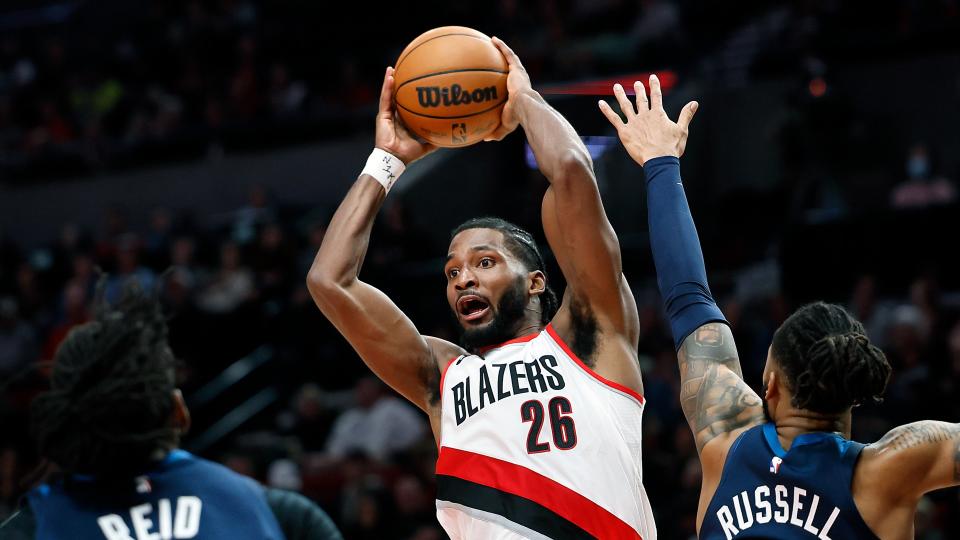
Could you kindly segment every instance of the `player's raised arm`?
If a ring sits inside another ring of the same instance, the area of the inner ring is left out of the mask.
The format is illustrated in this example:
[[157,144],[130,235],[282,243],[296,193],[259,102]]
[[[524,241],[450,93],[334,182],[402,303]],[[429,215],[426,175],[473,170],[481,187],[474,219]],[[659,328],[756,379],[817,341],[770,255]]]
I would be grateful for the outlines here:
[[[738,356],[731,331],[709,290],[704,263],[695,226],[685,196],[679,172],[679,159],[685,148],[689,124],[697,108],[697,102],[687,103],[675,124],[668,118],[662,106],[662,94],[656,75],[650,77],[650,105],[642,83],[636,81],[637,108],[629,101],[619,86],[614,89],[626,123],[604,102],[600,102],[601,110],[615,128],[628,153],[643,167],[646,177],[650,240],[658,277],[658,283],[677,349],[681,378],[681,403],[702,458],[705,474],[722,469],[722,456],[738,432],[763,421],[761,400],[743,380]],[[705,445],[718,438],[729,443],[717,445],[716,460],[704,454]]]
[[[517,55],[501,41],[494,37],[494,42],[507,59],[510,71],[507,82],[511,100],[504,112],[504,130],[512,130],[518,124],[522,126],[541,170],[550,183],[542,204],[542,220],[547,239],[567,282],[567,288],[563,304],[554,321],[555,326],[562,327],[571,315],[592,322],[602,331],[622,336],[627,344],[624,349],[635,350],[639,331],[635,301],[622,273],[620,248],[616,235],[604,211],[588,151],[572,126],[537,93],[531,88],[529,79]],[[628,366],[597,366],[639,390],[640,384],[638,369]],[[611,358],[630,358],[624,355],[610,355]]]
[[367,249],[374,220],[390,186],[405,166],[433,150],[432,146],[420,143],[408,134],[394,118],[392,99],[393,85],[392,68],[388,68],[384,78],[377,121],[375,151],[367,165],[333,216],[307,279],[308,288],[317,306],[347,339],[365,362],[378,376],[420,408],[426,410],[428,405],[429,383],[437,371],[437,357],[442,356],[446,359],[458,354],[459,348],[444,341],[421,336],[413,324],[383,292],[359,280],[358,276]]

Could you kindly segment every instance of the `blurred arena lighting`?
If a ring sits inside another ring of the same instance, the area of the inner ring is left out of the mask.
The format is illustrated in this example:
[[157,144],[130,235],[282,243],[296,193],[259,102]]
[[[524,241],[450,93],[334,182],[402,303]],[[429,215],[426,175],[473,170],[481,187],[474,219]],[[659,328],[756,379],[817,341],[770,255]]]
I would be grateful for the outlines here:
[[825,95],[827,88],[827,84],[822,77],[816,77],[810,81],[808,85],[808,89],[811,95],[815,98],[819,98]]
[[[542,94],[551,96],[574,95],[592,95],[596,96],[613,95],[613,85],[617,83],[621,84],[628,95],[633,95],[633,82],[642,81],[646,86],[651,72],[639,72],[619,76],[612,78],[597,79],[546,86],[539,89]],[[675,72],[667,70],[654,72],[660,80],[662,90],[666,95],[677,83],[678,78]]]
[[[617,137],[613,136],[580,136],[591,155],[591,159],[596,160],[608,150],[612,146],[619,143]],[[525,143],[525,158],[527,166],[535,170],[539,170],[537,165],[536,158],[529,143]]]

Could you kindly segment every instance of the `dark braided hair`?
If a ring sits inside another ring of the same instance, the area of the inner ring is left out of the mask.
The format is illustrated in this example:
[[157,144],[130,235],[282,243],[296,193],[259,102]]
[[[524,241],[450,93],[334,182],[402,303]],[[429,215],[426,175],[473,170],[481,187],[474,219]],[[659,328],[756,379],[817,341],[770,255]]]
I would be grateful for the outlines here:
[[818,302],[804,306],[791,315],[774,333],[772,345],[772,355],[784,372],[793,395],[792,403],[795,407],[825,414],[836,414],[868,401],[880,402],[891,373],[891,367],[882,351],[870,343],[863,326],[841,306]]
[[[546,271],[542,256],[532,235],[525,230],[505,220],[495,217],[481,217],[468,220],[454,229],[451,234],[451,239],[464,230],[475,229],[493,229],[501,232],[506,240],[507,245],[513,255],[519,259],[529,271],[542,271],[546,277]],[[547,282],[544,292],[540,295],[541,315],[541,323],[546,324],[552,319],[559,307],[557,296]]]
[[171,448],[177,443],[178,432],[170,423],[174,405],[172,393],[175,388],[175,360],[167,341],[167,325],[157,300],[144,292],[136,282],[127,282],[115,307],[108,305],[103,298],[105,276],[98,287],[94,320],[71,331],[56,353],[50,389],[37,397],[31,407],[33,433],[41,456],[58,465],[63,472],[89,474],[101,477],[121,476],[138,470],[147,465],[158,449]]

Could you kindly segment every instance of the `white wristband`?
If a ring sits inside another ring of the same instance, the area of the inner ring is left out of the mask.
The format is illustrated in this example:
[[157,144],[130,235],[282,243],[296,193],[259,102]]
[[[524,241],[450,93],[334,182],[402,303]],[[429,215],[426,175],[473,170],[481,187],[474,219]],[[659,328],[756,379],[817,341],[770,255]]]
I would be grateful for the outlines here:
[[405,164],[397,157],[379,148],[374,148],[368,159],[364,168],[361,174],[366,174],[371,176],[379,182],[384,188],[387,193],[405,169]]

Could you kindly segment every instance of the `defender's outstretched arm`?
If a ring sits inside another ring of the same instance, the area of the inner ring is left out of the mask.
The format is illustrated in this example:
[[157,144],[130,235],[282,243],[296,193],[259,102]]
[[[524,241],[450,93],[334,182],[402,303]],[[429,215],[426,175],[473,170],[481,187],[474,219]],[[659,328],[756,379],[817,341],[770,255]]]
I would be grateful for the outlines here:
[[[317,306],[351,344],[364,361],[379,377],[421,409],[426,410],[428,405],[429,384],[438,370],[437,357],[442,356],[444,360],[458,354],[459,348],[440,339],[422,337],[408,317],[381,291],[359,280],[358,275],[367,250],[374,219],[386,196],[385,186],[371,175],[361,174],[333,216],[307,279],[308,288]],[[410,136],[394,118],[392,99],[393,80],[392,69],[388,68],[384,79],[377,122],[376,146],[408,164],[433,150],[431,146],[420,143]]]
[[[649,230],[659,286],[677,349],[681,376],[681,404],[704,462],[705,476],[715,460],[703,455],[706,445],[721,436],[728,442],[732,442],[732,435],[763,421],[761,400],[743,380],[739,360],[731,331],[710,293],[697,233],[685,196],[679,172],[679,159],[685,148],[689,124],[697,108],[696,102],[687,103],[676,124],[670,120],[663,109],[661,88],[655,74],[650,79],[650,105],[642,82],[635,82],[636,110],[618,84],[615,93],[626,118],[626,123],[604,102],[599,103],[601,110],[615,128],[628,153],[643,167],[646,176]],[[725,455],[727,445],[718,445],[718,454]]]

